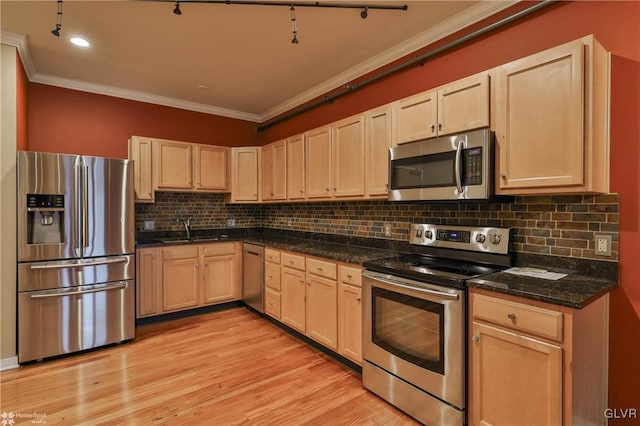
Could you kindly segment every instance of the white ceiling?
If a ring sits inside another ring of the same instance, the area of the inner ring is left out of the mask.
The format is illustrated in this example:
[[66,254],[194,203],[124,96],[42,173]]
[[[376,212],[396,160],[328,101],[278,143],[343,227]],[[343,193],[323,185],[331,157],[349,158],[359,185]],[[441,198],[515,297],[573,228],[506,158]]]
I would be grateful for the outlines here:
[[[186,3],[181,3],[182,16],[172,14],[175,3],[147,1],[90,1],[68,0],[63,2],[62,35],[59,39],[50,33],[55,26],[58,5],[55,0],[41,1],[2,1],[0,5],[2,42],[17,46],[31,81],[253,121],[262,122],[346,83],[362,75],[511,5],[512,1],[349,1],[348,4],[407,4],[408,11],[369,10],[368,19],[361,19],[360,10],[296,7],[299,44],[292,44],[289,7]],[[91,47],[83,49],[72,46],[67,40],[74,35],[81,35],[91,42]]]

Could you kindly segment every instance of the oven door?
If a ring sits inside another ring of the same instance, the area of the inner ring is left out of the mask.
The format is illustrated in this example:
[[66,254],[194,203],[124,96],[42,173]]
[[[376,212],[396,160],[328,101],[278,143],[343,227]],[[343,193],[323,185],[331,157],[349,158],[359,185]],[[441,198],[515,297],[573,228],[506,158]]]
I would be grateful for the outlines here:
[[460,409],[465,407],[465,291],[410,280],[365,270],[363,274],[363,359],[438,398]]

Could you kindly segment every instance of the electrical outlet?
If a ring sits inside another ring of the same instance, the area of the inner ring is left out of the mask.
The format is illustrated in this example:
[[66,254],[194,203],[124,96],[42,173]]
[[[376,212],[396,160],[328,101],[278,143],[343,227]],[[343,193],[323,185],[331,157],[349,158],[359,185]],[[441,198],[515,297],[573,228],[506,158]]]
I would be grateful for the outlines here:
[[595,254],[602,256],[611,256],[611,251],[612,237],[609,235],[599,234],[595,234]]
[[383,229],[385,238],[386,237],[391,237],[391,225],[387,223],[388,224],[384,224],[384,229]]
[[227,228],[228,226],[230,228],[235,227],[235,218],[228,218],[227,221]]
[[145,220],[144,223],[144,230],[155,230],[155,221],[151,220]]

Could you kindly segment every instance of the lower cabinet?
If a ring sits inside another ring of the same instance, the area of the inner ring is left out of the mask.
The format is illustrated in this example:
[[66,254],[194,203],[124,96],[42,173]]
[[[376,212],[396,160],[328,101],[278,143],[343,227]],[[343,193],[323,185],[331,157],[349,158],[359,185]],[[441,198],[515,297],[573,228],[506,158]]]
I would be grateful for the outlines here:
[[554,306],[513,297],[493,294],[473,289],[470,293],[469,391],[470,425],[543,425],[606,424],[604,414],[607,404],[607,379],[608,295],[579,310]]
[[137,250],[137,308],[136,317],[141,318],[171,312],[240,299],[241,294],[239,242],[225,242],[223,243],[199,244],[145,248]]
[[[265,252],[265,313],[354,362],[361,365],[361,270],[360,266],[337,263],[330,260],[267,248]],[[275,266],[281,269],[279,282],[275,286],[273,275],[276,270]]]

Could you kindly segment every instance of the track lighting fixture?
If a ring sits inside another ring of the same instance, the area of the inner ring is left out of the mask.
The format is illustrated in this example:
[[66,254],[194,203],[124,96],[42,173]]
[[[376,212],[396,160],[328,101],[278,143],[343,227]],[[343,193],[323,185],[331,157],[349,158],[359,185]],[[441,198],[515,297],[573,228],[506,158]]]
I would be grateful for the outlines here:
[[176,2],[175,9],[174,7],[173,13],[176,15],[181,15],[182,13],[180,9],[180,1]]
[[295,9],[293,5],[292,4],[290,8],[291,14],[291,26],[293,37],[291,41],[292,44],[298,44],[299,42],[297,38],[297,34],[298,30],[297,29],[297,25],[295,15]]
[[55,28],[50,32],[56,37],[60,37],[61,33],[62,23],[62,6],[63,0],[59,0],[57,1],[58,7],[57,16],[57,20]]
[[363,10],[360,14],[360,15],[362,19],[366,19],[368,16],[368,6],[365,6]]

